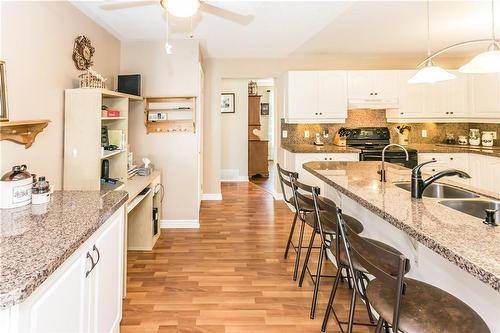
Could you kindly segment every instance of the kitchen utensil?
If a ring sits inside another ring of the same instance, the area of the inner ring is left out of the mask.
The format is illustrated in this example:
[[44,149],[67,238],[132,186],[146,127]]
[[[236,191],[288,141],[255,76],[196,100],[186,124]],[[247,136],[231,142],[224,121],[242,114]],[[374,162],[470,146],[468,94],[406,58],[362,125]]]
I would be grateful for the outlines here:
[[27,170],[26,165],[19,165],[11,167],[13,169],[3,175],[0,180],[0,208],[5,209],[20,207],[28,204],[31,202],[33,177]]
[[483,131],[482,134],[481,141],[482,145],[488,147],[492,147],[494,142],[493,143],[494,137],[494,132],[488,131]]
[[101,179],[105,179],[109,178],[109,160],[105,159],[101,161]]
[[468,143],[468,137],[463,135],[458,137],[458,144],[461,145],[467,145]]
[[480,133],[479,129],[470,129],[469,134],[469,144],[473,146],[476,146],[480,144]]

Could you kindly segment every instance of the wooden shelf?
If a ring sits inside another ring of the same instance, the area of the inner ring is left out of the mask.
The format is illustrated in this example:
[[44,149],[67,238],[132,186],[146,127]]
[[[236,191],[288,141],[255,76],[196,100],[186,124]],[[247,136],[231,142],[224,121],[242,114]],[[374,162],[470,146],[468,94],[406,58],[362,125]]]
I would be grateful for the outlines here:
[[106,151],[105,149],[104,154],[101,158],[102,159],[106,159],[117,155],[122,153],[126,151],[127,150],[122,150]]
[[130,102],[131,101],[142,101],[144,97],[140,96],[132,95],[118,92],[106,89],[98,88],[78,88],[76,89],[66,89],[67,92],[77,94],[87,93],[92,94],[101,94],[103,99],[104,98],[128,98]]
[[[144,121],[148,134],[153,133],[167,133],[171,132],[186,133],[195,133],[196,109],[196,97],[188,96],[183,97],[175,96],[173,97],[144,97]],[[153,114],[156,113],[164,113],[166,120],[149,120],[149,114]]]
[[37,135],[42,132],[44,128],[48,126],[49,120],[27,120],[25,121],[16,121],[0,122],[0,140],[9,140],[20,144],[24,144],[25,148],[29,148],[33,143]]
[[128,118],[124,117],[101,117],[101,120],[104,121],[120,120],[125,120]]

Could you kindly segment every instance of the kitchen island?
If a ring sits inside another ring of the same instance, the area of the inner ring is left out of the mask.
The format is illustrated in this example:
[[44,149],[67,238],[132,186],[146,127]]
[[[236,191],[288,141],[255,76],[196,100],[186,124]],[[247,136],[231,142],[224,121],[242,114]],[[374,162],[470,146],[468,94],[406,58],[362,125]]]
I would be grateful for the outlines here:
[[125,207],[128,196],[126,191],[114,191],[107,193],[96,191],[55,191],[49,203],[40,205],[32,205],[0,211],[0,332],[45,331],[77,331],[81,332],[102,331],[108,332],[118,327],[121,316]]
[[[493,227],[483,224],[481,219],[457,211],[440,204],[439,199],[425,198],[421,200],[412,199],[409,192],[396,186],[394,182],[410,181],[410,170],[396,165],[386,164],[387,174],[387,183],[380,182],[377,172],[380,162],[308,162],[302,167],[323,182],[323,194],[336,202],[347,214],[352,215],[361,221],[365,228],[362,235],[380,240],[396,248],[406,255],[411,262],[409,276],[427,282],[447,291],[461,299],[477,311],[488,324],[492,332],[500,332],[500,319],[497,312],[500,307],[500,227]],[[500,194],[471,189],[485,198],[499,198]],[[453,183],[443,178],[442,182]],[[465,185],[453,184],[463,188]]]

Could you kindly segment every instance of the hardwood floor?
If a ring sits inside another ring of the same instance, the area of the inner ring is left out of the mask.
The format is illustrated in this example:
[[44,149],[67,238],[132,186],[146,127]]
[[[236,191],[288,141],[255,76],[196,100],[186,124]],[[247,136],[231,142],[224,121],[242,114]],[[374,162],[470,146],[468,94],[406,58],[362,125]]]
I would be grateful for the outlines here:
[[[222,185],[223,201],[207,201],[202,203],[200,229],[165,229],[152,252],[128,252],[128,294],[123,304],[123,318],[121,324],[121,332],[162,332],[224,332],[228,333],[251,332],[280,332],[293,333],[320,332],[325,306],[333,281],[329,278],[323,278],[315,320],[309,320],[309,313],[313,286],[308,278],[301,289],[292,279],[294,255],[293,250],[287,260],[283,259],[283,252],[293,215],[282,201],[274,201],[270,194],[254,184],[249,183],[226,183]],[[341,283],[335,307],[341,319],[347,319],[350,293],[345,283]],[[358,304],[356,314],[356,320],[365,321],[367,316],[364,306]],[[327,332],[341,332],[331,317]],[[374,331],[365,327],[357,326],[354,331],[362,333]],[[328,263],[325,267],[333,267]]]

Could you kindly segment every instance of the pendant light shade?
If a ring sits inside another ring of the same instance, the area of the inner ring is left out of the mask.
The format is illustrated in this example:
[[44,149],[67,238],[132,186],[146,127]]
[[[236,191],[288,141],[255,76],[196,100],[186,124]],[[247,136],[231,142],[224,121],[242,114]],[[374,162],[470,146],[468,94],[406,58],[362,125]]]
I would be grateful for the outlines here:
[[200,5],[199,0],[161,0],[161,5],[172,15],[178,17],[189,17],[194,15],[197,11]]
[[442,68],[433,64],[430,60],[426,65],[415,73],[416,74],[407,81],[411,84],[424,83],[432,83],[449,80],[455,79],[457,77],[453,74],[448,72]]
[[460,67],[459,71],[463,73],[478,73],[476,74],[485,73],[500,73],[500,51],[495,43],[490,45],[490,46],[488,51],[479,54],[466,64]]

